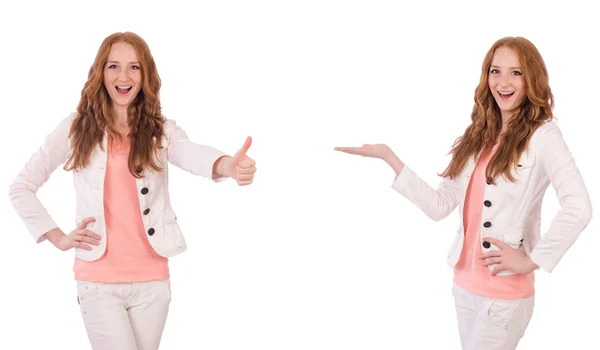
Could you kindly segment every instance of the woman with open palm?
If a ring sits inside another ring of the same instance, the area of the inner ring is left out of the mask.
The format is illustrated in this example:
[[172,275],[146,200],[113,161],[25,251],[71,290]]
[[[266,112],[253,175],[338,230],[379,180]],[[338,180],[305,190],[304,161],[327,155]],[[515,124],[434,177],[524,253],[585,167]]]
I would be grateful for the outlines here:
[[[396,174],[392,187],[434,220],[445,219],[458,205],[461,223],[448,255],[448,264],[454,268],[454,283],[453,287],[462,349],[515,349],[531,319],[534,303],[534,271],[539,268],[551,272],[591,219],[592,207],[584,181],[553,117],[553,98],[544,61],[535,46],[523,37],[508,37],[499,40],[490,48],[483,62],[480,83],[476,90],[471,123],[453,146],[451,162],[441,175],[443,179],[437,189],[430,187],[388,147],[382,144],[334,148],[342,152],[381,159],[388,163]],[[543,237],[540,232],[542,199],[549,183],[555,188],[561,208]]]

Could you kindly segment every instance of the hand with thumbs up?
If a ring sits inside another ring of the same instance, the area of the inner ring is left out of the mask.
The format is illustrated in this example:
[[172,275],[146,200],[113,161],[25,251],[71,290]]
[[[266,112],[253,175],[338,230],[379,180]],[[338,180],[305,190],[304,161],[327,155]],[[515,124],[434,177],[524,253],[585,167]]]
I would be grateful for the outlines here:
[[226,156],[219,158],[215,164],[215,175],[231,177],[241,186],[248,185],[252,183],[256,169],[255,165],[256,163],[253,159],[247,156],[247,152],[250,147],[252,142],[252,138],[248,137],[243,145],[240,149],[233,157]]

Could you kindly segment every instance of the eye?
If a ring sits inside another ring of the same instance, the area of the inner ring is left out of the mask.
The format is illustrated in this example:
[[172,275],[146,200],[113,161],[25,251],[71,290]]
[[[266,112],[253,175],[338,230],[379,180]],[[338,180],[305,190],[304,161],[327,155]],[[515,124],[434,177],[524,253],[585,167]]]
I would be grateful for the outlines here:
[[141,68],[137,65],[133,65],[132,67],[131,65],[131,69],[135,70],[139,70]]
[[512,74],[518,76],[524,75],[521,73],[523,72],[518,71],[513,71]]
[[118,67],[114,64],[109,65],[107,68],[110,69],[115,69]]
[[491,69],[490,72],[490,74],[498,74],[499,72],[499,70],[497,69]]

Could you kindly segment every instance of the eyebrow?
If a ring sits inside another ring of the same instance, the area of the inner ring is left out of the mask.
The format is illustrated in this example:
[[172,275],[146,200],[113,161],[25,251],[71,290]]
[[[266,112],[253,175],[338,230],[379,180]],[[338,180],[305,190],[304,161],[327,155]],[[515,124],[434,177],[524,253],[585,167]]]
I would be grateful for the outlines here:
[[[517,66],[515,67],[509,67],[509,69],[522,69],[522,68]],[[491,68],[500,68],[500,67],[495,65],[491,65]]]
[[[117,63],[117,64],[121,62],[113,61],[107,61],[107,65],[109,63]],[[138,64],[139,66],[139,62],[135,61],[137,62],[129,62],[129,64]]]

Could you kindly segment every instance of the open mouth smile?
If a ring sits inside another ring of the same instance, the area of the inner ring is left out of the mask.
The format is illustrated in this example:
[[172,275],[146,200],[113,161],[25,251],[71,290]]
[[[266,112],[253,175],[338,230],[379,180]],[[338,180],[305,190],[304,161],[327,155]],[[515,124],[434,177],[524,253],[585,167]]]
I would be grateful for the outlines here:
[[132,86],[130,85],[122,85],[120,86],[115,86],[115,88],[120,95],[127,95],[130,91],[132,88]]
[[510,97],[514,95],[515,92],[504,92],[498,91],[498,93],[501,99],[505,101],[509,99]]

